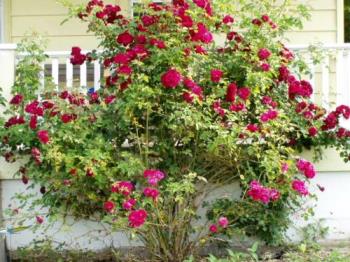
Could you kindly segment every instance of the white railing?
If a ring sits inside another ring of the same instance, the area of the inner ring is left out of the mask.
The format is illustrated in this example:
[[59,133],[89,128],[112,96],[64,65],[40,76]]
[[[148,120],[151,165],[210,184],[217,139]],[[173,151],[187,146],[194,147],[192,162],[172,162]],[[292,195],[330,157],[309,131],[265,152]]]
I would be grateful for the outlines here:
[[[68,88],[73,87],[74,73],[73,66],[70,62],[70,52],[64,51],[55,51],[53,52],[46,52],[49,58],[48,64],[51,64],[51,76],[53,80],[54,84],[58,85],[59,83],[60,69],[59,64],[65,64],[65,84]],[[93,61],[93,87],[97,89],[100,87],[101,73],[101,64],[97,61]],[[87,63],[86,62],[80,66],[79,75],[79,86],[83,87],[87,87],[88,83],[87,79],[88,77]]]
[[[297,54],[300,54],[307,62],[310,69],[311,75],[305,76],[311,83],[314,88],[314,94],[313,98],[317,103],[321,104],[328,109],[333,108],[337,105],[342,104],[350,105],[350,44],[332,44],[316,47],[312,47],[305,45],[300,45],[290,46],[289,48]],[[320,60],[320,63],[316,65],[313,62],[313,56]],[[310,51],[314,49],[314,52]]]
[[[297,55],[301,55],[307,62],[309,66],[311,74],[303,77],[309,80],[314,88],[314,94],[313,98],[317,104],[321,104],[328,109],[333,107],[338,104],[345,104],[350,105],[350,44],[333,44],[319,47],[311,48],[307,45],[299,45],[289,46]],[[100,85],[102,67],[98,61],[93,61],[92,64],[84,64],[80,66],[73,66],[70,62],[70,51],[61,51],[51,52],[46,52],[48,59],[42,66],[43,70],[40,77],[44,87],[44,77],[51,76],[55,85],[71,87],[75,86],[80,87],[93,87],[98,89]],[[326,51],[320,53],[323,58],[317,57],[322,62],[314,66],[312,57],[316,54],[310,50]],[[4,49],[14,49],[16,45],[0,45],[0,51]],[[17,53],[17,57],[21,56]]]
[[[90,64],[85,63],[79,66],[73,66],[70,62],[70,51],[49,51],[44,53],[49,57],[42,65],[42,71],[39,76],[41,83],[43,89],[45,85],[45,77],[51,77],[54,84],[58,86],[61,85],[68,88],[72,88],[73,86],[80,87],[94,87],[95,89],[99,89],[101,82],[101,65],[99,61],[94,61]],[[27,54],[17,54],[17,59],[22,57]],[[92,81],[88,81],[88,76],[91,76]],[[78,75],[75,69],[79,69]],[[65,76],[63,81],[60,77]],[[82,51],[83,53],[87,53],[87,51]],[[87,69],[92,69],[92,71]]]

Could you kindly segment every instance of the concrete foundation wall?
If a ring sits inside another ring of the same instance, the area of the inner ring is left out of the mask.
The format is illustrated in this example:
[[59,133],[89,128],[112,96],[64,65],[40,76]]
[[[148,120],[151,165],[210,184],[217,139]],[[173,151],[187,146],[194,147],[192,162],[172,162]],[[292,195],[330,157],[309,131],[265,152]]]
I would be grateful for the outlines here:
[[[135,240],[130,240],[126,234],[122,233],[118,233],[108,234],[109,227],[100,223],[85,220],[75,221],[69,217],[64,226],[62,222],[56,223],[54,227],[48,231],[44,232],[46,221],[41,225],[36,233],[26,230],[16,234],[8,235],[6,239],[9,250],[15,250],[19,247],[28,245],[34,240],[39,240],[45,235],[60,243],[65,242],[69,248],[99,250],[110,247],[121,247],[136,246],[140,244]],[[309,206],[315,206],[315,216],[312,220],[324,219],[322,226],[329,226],[329,233],[326,238],[326,241],[341,240],[350,240],[350,210],[347,206],[347,202],[350,198],[350,176],[349,172],[319,172],[317,176],[312,182],[309,189],[318,195],[318,202],[313,202],[305,203],[305,208]],[[1,182],[2,194],[1,199],[3,208],[9,207],[12,209],[19,207],[17,202],[10,199],[17,193],[22,194],[26,192],[25,187],[20,180],[3,180]],[[210,200],[224,196],[238,198],[240,193],[239,185],[235,184],[225,187],[211,194]],[[292,217],[295,223],[297,229],[311,222],[305,222],[302,218],[299,212]],[[301,236],[299,231],[293,226],[288,233],[289,237],[294,241],[298,241]],[[34,217],[26,223],[27,226],[35,225]],[[321,186],[325,188],[324,192],[320,191],[317,185]],[[204,215],[204,210],[200,210],[200,215]],[[28,211],[22,210],[18,212],[26,213]],[[37,193],[38,189],[31,191]],[[11,225],[10,220],[6,224]]]

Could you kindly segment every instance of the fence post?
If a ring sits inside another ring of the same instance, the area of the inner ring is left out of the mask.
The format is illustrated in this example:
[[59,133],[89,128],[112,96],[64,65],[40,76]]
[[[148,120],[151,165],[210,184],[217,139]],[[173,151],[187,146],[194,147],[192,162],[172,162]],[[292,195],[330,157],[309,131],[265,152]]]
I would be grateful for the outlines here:
[[[0,44],[0,86],[3,90],[2,94],[8,101],[11,96],[11,88],[14,82],[15,78],[15,55],[16,45],[12,44]],[[7,261],[6,247],[5,240],[1,235],[0,238],[0,262]],[[0,179],[3,179],[9,172],[9,165],[4,160],[1,155],[0,162],[1,169],[0,172]],[[3,216],[2,211],[3,213],[3,197],[2,188],[3,184],[1,180],[0,189],[1,198],[0,203],[0,217],[1,219],[0,224],[1,229],[7,225],[2,221]],[[0,114],[4,113],[5,108],[0,108]]]

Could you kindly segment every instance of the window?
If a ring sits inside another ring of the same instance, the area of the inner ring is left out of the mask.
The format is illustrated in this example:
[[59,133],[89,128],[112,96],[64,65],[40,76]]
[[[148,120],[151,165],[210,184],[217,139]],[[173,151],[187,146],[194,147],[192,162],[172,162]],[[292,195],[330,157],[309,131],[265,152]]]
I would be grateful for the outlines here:
[[350,43],[350,0],[344,0],[344,38],[346,43]]

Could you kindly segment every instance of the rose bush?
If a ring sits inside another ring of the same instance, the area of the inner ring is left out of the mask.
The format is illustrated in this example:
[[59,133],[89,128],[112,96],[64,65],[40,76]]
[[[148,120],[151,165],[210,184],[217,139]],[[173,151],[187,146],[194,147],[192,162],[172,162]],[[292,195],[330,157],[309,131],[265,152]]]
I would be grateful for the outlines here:
[[[140,238],[153,256],[163,261],[182,261],[201,244],[219,236],[241,233],[257,236],[270,243],[279,243],[289,224],[289,215],[301,206],[304,198],[310,195],[307,187],[308,181],[316,175],[312,164],[298,156],[298,149],[314,147],[318,153],[322,146],[334,146],[348,161],[350,132],[339,126],[339,119],[350,117],[350,107],[340,106],[330,112],[311,102],[313,87],[299,76],[308,73],[304,63],[296,58],[281,42],[285,31],[300,23],[299,18],[307,15],[302,7],[290,10],[286,3],[277,7],[268,1],[237,1],[237,7],[229,1],[175,0],[170,4],[149,3],[141,6],[140,16],[130,19],[124,16],[118,5],[104,5],[103,1],[93,0],[83,7],[71,7],[71,16],[78,16],[100,40],[101,53],[82,54],[80,47],[72,47],[71,63],[77,65],[97,59],[103,63],[107,76],[103,84],[85,94],[75,90],[45,91],[37,98],[17,80],[4,126],[1,130],[2,139],[1,150],[9,162],[19,155],[31,154],[31,160],[18,171],[26,185],[30,181],[41,186],[42,199],[39,203],[49,208],[48,215],[67,213],[80,217],[95,216],[119,229],[130,230]],[[204,199],[215,189],[237,181],[242,189],[241,200],[221,199],[212,206],[208,216],[213,223],[194,223]],[[225,39],[223,44],[217,45],[215,37]],[[29,86],[39,86],[39,82],[33,82]]]

